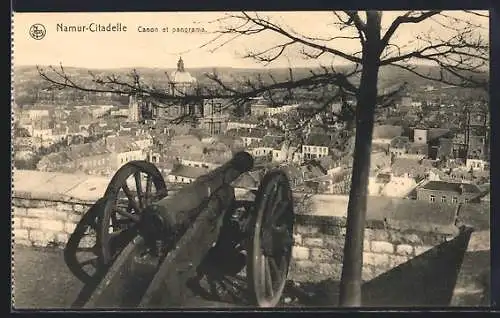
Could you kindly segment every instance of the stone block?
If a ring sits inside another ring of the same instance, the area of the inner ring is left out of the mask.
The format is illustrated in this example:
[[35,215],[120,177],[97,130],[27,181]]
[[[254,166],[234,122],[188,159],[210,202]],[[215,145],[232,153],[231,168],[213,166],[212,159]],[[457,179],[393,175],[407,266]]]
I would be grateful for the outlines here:
[[34,246],[41,247],[46,247],[51,243],[55,242],[56,241],[57,233],[52,232],[45,230],[31,230],[29,233],[30,240],[31,240]]
[[333,251],[327,249],[321,248],[311,248],[310,252],[311,260],[316,261],[332,261],[333,259]]
[[413,246],[406,244],[401,244],[396,246],[396,254],[405,256],[409,256],[413,255],[414,251]]
[[292,257],[297,260],[308,260],[310,256],[310,252],[309,248],[301,246],[294,246],[292,250]]
[[45,230],[56,232],[60,232],[64,231],[64,222],[59,220],[40,220],[40,229]]
[[385,267],[383,266],[389,266],[390,263],[388,254],[383,254],[368,252],[364,252],[363,255],[363,264],[380,267],[379,266]]
[[362,268],[362,280],[364,281],[368,281],[374,278],[374,270],[373,266],[364,264]]
[[366,229],[365,232],[365,237],[370,240],[373,241],[389,241],[390,239],[390,235],[388,231],[384,229]]
[[62,245],[65,245],[67,242],[69,238],[69,235],[65,233],[58,233],[56,236],[56,241]]
[[318,270],[318,274],[323,277],[335,280],[339,280],[341,276],[341,274],[342,264],[336,263],[321,263],[317,265]]
[[58,202],[57,205],[56,210],[62,212],[72,212],[73,210],[73,204],[68,202]]
[[26,207],[14,206],[12,208],[12,215],[21,217],[22,216],[26,216],[28,211],[28,209]]
[[42,220],[35,218],[23,217],[22,220],[22,224],[23,228],[32,229],[40,229],[40,221]]
[[294,235],[293,233],[293,238],[295,246],[296,245],[301,245],[302,243],[302,235],[297,233],[295,233]]
[[412,233],[408,233],[410,234],[403,234],[401,238],[401,243],[403,244],[420,245],[424,242],[422,242],[422,238],[417,235],[418,234]]
[[327,235],[342,237],[341,232],[342,228],[345,228],[345,225],[344,227],[338,226],[334,226],[328,225],[330,226],[324,226],[322,230],[323,233]]
[[76,223],[70,222],[65,222],[64,227],[64,232],[68,234],[72,234],[74,231],[76,227]]
[[[28,239],[19,239],[15,238],[13,244],[13,246],[29,246],[29,247],[33,246],[32,242]],[[14,256],[15,258],[15,255]]]
[[16,229],[17,228],[22,228],[22,218],[20,217],[13,217],[11,223],[12,221],[12,228]]
[[34,208],[28,210],[28,214],[26,214],[30,217],[44,219],[62,220],[66,220],[68,216],[68,213],[66,212],[59,211],[53,208]]
[[15,240],[20,239],[24,239],[28,240],[29,238],[29,231],[25,229],[23,229],[17,228],[12,231],[12,233],[14,236],[14,238]]
[[322,237],[324,246],[328,248],[337,248],[344,245],[345,239],[344,237],[337,235],[323,235]]
[[390,270],[390,265],[385,265],[387,266],[374,266],[373,269],[373,278],[375,278],[383,274],[389,270]]
[[74,212],[69,212],[67,216],[67,220],[71,221],[72,222],[77,223],[82,219],[82,215],[78,214]]
[[293,263],[294,271],[299,273],[304,272],[309,272],[313,270],[311,269],[317,268],[317,263],[310,260],[300,259],[302,260],[294,260]]
[[88,211],[91,207],[91,205],[79,204],[73,204],[73,211],[81,215]]
[[319,237],[308,237],[303,239],[303,245],[304,245],[312,247],[322,247],[323,245],[323,239]]
[[363,243],[363,251],[366,252],[370,252],[371,250],[371,241],[370,241],[366,239],[365,239]]
[[23,201],[24,199],[16,197],[12,197],[11,200],[11,205],[14,206],[19,207],[23,207]]
[[396,267],[400,265],[401,264],[406,263],[409,259],[408,257],[399,255],[389,255],[389,259],[391,267]]
[[27,208],[42,208],[46,206],[46,201],[34,199],[29,199],[17,198],[13,201],[13,205],[15,206]]
[[376,253],[380,253],[393,254],[394,252],[394,245],[388,242],[382,241],[372,241],[371,244],[371,251]]
[[432,246],[415,246],[415,256],[416,256],[420,255],[432,249],[434,247]]
[[311,225],[303,225],[299,224],[294,227],[295,228],[295,232],[299,234],[315,234],[319,232],[319,228],[317,226]]

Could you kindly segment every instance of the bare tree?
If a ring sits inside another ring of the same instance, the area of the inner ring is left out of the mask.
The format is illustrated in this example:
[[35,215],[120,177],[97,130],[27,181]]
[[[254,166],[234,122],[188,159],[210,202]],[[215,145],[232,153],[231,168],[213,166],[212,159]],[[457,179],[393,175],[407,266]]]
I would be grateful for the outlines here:
[[[348,66],[343,67],[322,65],[307,76],[296,77],[290,67],[289,77],[279,81],[270,74],[227,83],[215,72],[205,75],[214,84],[209,88],[198,87],[193,94],[174,94],[143,84],[139,75],[135,71],[127,81],[113,76],[93,78],[95,86],[83,87],[66,74],[63,67],[59,69],[52,68],[52,73],[41,69],[39,74],[55,88],[64,89],[69,87],[87,91],[108,92],[145,95],[174,103],[188,103],[206,98],[228,98],[238,102],[244,102],[250,97],[264,95],[271,100],[278,98],[293,98],[294,91],[303,89],[317,92],[328,86],[336,87],[331,94],[318,94],[317,102],[322,103],[317,112],[327,112],[333,100],[350,95],[356,99],[356,106],[343,105],[343,112],[335,115],[341,120],[353,120],[356,128],[352,178],[347,215],[347,226],[341,283],[340,306],[361,306],[361,293],[364,231],[367,206],[367,189],[369,173],[372,133],[377,106],[386,106],[402,87],[380,95],[378,91],[378,77],[380,68],[390,66],[407,71],[423,78],[453,85],[488,90],[488,81],[487,77],[489,42],[484,33],[484,24],[472,21],[481,18],[487,21],[488,16],[475,12],[463,12],[459,14],[440,11],[408,11],[397,16],[384,28],[381,11],[344,11],[332,13],[332,23],[328,30],[329,37],[300,33],[259,13],[231,13],[213,22],[221,25],[215,37],[202,47],[216,50],[241,37],[258,37],[266,32],[279,36],[281,42],[272,46],[249,51],[244,57],[269,64],[291,52],[297,52],[307,59],[320,59],[326,56],[347,62]],[[397,33],[402,27],[413,26],[415,30],[423,23],[428,23],[442,32],[430,32],[413,36],[404,44],[398,44]],[[424,62],[438,67],[439,72],[424,72],[415,63]],[[338,49],[338,43],[351,42],[358,48],[352,51]]]

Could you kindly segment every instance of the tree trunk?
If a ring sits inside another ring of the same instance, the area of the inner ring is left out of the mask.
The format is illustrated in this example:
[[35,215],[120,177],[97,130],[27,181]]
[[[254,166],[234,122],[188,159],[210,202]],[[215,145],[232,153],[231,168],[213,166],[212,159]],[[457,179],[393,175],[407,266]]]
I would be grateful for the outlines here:
[[347,228],[345,241],[342,274],[340,288],[340,306],[356,307],[361,305],[361,295],[364,233],[367,203],[367,195],[370,166],[371,143],[377,95],[377,86],[379,66],[380,48],[381,12],[371,11],[367,13],[367,28],[366,41],[363,51],[362,63],[363,67],[357,99],[356,112],[356,127],[355,146],[350,194],[347,212]]

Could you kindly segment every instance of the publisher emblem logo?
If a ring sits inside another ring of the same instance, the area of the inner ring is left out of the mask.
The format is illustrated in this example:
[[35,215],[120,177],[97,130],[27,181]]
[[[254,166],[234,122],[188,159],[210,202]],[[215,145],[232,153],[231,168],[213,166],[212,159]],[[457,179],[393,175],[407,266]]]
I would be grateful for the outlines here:
[[44,26],[44,25],[38,23],[32,25],[29,30],[29,33],[32,38],[36,40],[40,40],[44,38],[46,34],[46,30]]

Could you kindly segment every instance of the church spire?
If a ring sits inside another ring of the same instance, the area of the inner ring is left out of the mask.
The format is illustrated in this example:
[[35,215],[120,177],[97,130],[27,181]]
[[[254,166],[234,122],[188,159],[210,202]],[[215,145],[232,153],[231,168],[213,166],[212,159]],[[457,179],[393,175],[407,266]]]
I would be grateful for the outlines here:
[[186,71],[184,69],[184,63],[182,59],[182,57],[180,57],[177,64],[177,71],[182,72]]

